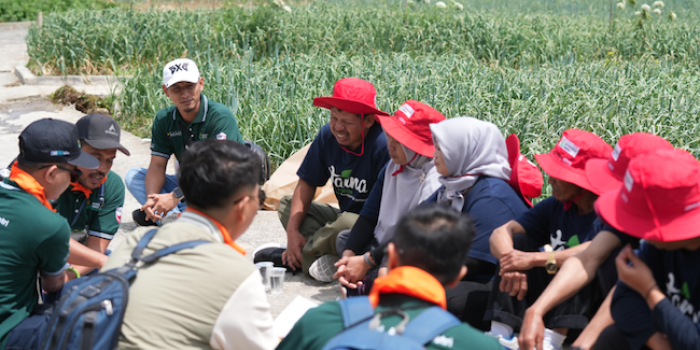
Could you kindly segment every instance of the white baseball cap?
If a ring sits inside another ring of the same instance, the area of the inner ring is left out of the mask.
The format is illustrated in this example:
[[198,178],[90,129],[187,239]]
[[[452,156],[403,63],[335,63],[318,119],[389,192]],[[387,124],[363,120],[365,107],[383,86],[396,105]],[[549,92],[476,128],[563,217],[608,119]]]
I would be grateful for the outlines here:
[[187,59],[176,59],[166,64],[163,70],[163,83],[167,89],[174,84],[180,82],[198,83],[200,76],[199,71],[194,61]]

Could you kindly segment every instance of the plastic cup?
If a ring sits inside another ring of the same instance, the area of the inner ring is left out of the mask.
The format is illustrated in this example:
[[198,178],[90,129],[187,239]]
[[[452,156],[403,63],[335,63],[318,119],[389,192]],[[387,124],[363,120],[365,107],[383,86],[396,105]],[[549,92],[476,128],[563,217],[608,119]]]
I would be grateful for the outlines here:
[[255,264],[255,266],[258,270],[260,272],[265,290],[269,292],[270,290],[270,272],[274,267],[274,266],[273,262],[260,262]]
[[271,285],[270,294],[281,294],[283,290],[283,286],[286,269],[284,268],[274,267],[269,270],[270,287]]

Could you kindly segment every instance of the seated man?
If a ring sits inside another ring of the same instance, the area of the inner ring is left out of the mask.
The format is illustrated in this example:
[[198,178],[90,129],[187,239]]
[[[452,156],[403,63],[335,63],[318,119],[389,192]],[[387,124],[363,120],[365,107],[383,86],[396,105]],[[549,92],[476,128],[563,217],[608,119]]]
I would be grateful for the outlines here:
[[[301,268],[305,273],[320,281],[330,282],[337,269],[334,265],[342,251],[337,252],[336,239],[340,231],[352,228],[378,177],[380,171],[390,159],[387,149],[387,141],[380,125],[375,121],[375,115],[389,115],[375,107],[376,91],[372,83],[356,78],[344,78],[335,83],[332,97],[319,97],[314,99],[314,106],[330,109],[330,123],[324,126],[316,137],[297,173],[299,180],[293,195],[283,197],[280,201],[278,212],[281,221],[287,232],[287,249],[271,248],[258,251],[254,261],[273,261],[278,266],[285,266],[293,270]],[[330,177],[340,209],[325,204],[312,201],[316,188],[324,185]]]
[[[80,119],[76,124],[81,142],[81,150],[91,155],[99,160],[99,168],[93,169],[78,168],[83,174],[76,182],[72,182],[68,189],[59,197],[56,207],[57,212],[67,219],[73,233],[74,238],[89,248],[104,255],[109,244],[119,228],[125,195],[125,189],[121,177],[110,170],[118,149],[128,156],[130,152],[120,144],[120,127],[110,116],[102,114],[90,114]],[[102,266],[106,259],[99,266],[73,266],[72,272],[78,277]],[[81,251],[71,251],[71,262]]]
[[[28,319],[42,296],[41,291],[58,292],[66,280],[64,268],[69,251],[70,229],[66,219],[56,213],[49,201],[57,199],[66,189],[72,180],[76,180],[81,175],[77,167],[92,169],[98,167],[98,161],[80,150],[77,128],[73,124],[51,119],[42,119],[27,126],[19,137],[20,154],[12,166],[10,176],[0,183],[0,348],[25,349],[38,347],[42,334],[33,332],[49,321],[41,315]],[[42,277],[37,281],[38,274]]]
[[[399,309],[409,317],[408,325],[429,307],[437,306],[446,309],[445,286],[454,285],[468,272],[465,264],[474,233],[474,226],[467,217],[450,208],[433,205],[415,207],[398,222],[393,242],[388,245],[388,259],[390,271],[387,276],[377,278],[371,291],[369,299],[377,314]],[[338,302],[327,302],[316,308],[311,309],[298,321],[290,332],[279,345],[278,350],[322,349],[324,345],[345,329],[341,308]],[[428,349],[503,349],[497,342],[468,325],[457,322],[457,326],[449,328],[424,345]],[[389,333],[396,332],[402,317],[395,314],[380,318],[381,325],[377,329],[385,330]]]
[[[531,350],[535,348],[541,348],[544,335],[543,315],[582,289],[598,275],[603,294],[607,296],[597,313],[572,346],[587,349],[592,348],[602,330],[612,323],[609,306],[618,277],[614,265],[614,259],[622,246],[628,243],[639,246],[639,239],[620,232],[607,224],[591,241],[590,245],[582,252],[566,260],[554,278],[537,300],[526,311],[519,338],[521,349]],[[586,175],[591,185],[601,193],[619,189],[622,185],[624,176],[630,161],[639,155],[660,150],[674,149],[670,142],[656,135],[645,133],[633,133],[621,137],[607,160],[595,159],[586,162]]]
[[700,217],[700,167],[696,158],[684,150],[663,150],[638,156],[631,161],[620,189],[603,194],[597,203],[601,218],[613,227],[630,235],[644,240],[637,256],[627,244],[616,258],[616,267],[620,280],[612,300],[611,313],[615,323],[604,330],[595,345],[595,349],[641,349],[646,342],[651,349],[700,349],[700,286],[700,228],[698,224]]
[[[525,309],[534,302],[550,281],[560,265],[569,257],[583,251],[594,234],[600,231],[600,225],[593,208],[597,195],[585,176],[585,165],[588,160],[607,157],[613,149],[595,134],[575,129],[565,130],[561,139],[549,154],[535,156],[542,169],[549,175],[548,181],[552,188],[552,197],[540,202],[530,210],[495,230],[490,239],[491,252],[499,261],[499,271],[493,283],[493,288],[484,320],[491,321],[491,334],[499,339],[502,344],[510,349],[518,349],[518,341],[514,336],[514,330],[520,327]],[[545,340],[544,349],[560,349],[569,329],[583,329],[587,324],[592,302],[591,291],[587,288],[545,316]],[[550,244],[544,252],[539,248]]]
[[[166,256],[141,270],[129,289],[129,301],[124,318],[119,344],[119,349],[273,349],[279,342],[272,329],[272,320],[261,277],[250,261],[244,257],[245,251],[234,242],[247,230],[261,205],[263,195],[258,184],[261,169],[260,158],[242,144],[229,140],[208,140],[193,144],[182,156],[182,164],[179,174],[179,184],[188,201],[188,207],[178,220],[162,227],[148,245],[144,254],[149,254],[158,249],[187,241],[204,240],[212,242],[191,249]],[[143,228],[132,232],[111,255],[103,271],[123,266],[138,242],[149,229]]]
[[183,192],[177,186],[177,179],[175,175],[166,175],[166,166],[171,155],[175,154],[178,161],[182,161],[182,154],[192,142],[209,139],[243,141],[237,125],[237,121],[227,106],[210,100],[202,93],[204,86],[204,78],[199,75],[199,71],[195,63],[188,59],[176,59],[164,65],[162,90],[174,104],[159,111],[156,115],[152,127],[151,160],[148,169],[138,167],[130,169],[125,178],[126,186],[134,197],[144,207],[131,213],[135,222],[141,226],[154,225],[170,212],[182,212],[185,208]]

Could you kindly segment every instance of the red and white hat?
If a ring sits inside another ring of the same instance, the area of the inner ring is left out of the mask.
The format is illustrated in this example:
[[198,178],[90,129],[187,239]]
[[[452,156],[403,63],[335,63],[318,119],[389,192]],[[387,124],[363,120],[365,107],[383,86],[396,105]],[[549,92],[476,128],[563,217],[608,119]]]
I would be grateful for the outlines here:
[[509,183],[521,196],[528,205],[532,208],[532,199],[540,196],[544,183],[542,174],[539,168],[524,156],[520,152],[520,142],[516,134],[510,134],[505,141],[508,152],[509,163],[511,167],[511,175]]
[[396,112],[391,116],[378,116],[377,121],[381,124],[384,131],[403,145],[419,154],[432,158],[435,150],[431,130],[429,126],[431,124],[438,123],[446,119],[445,116],[427,104],[412,100],[408,100],[402,104]]
[[624,176],[622,188],[604,193],[596,202],[597,209],[604,221],[621,231],[638,238],[664,242],[685,240],[700,236],[700,163],[687,151],[677,149],[653,152],[640,155],[631,160]]
[[660,150],[669,150],[674,148],[672,144],[663,138],[653,134],[639,132],[622,136],[614,148],[608,159],[591,159],[586,164],[586,174],[589,182],[594,189],[599,193],[604,193],[608,191],[618,189],[623,183],[623,178],[631,159],[639,155]]
[[330,97],[318,97],[313,99],[313,105],[319,107],[329,109],[332,107],[348,112],[361,115],[370,114],[383,115],[387,116],[390,114],[377,109],[376,104],[376,90],[372,83],[358,78],[344,78],[339,80],[334,84],[333,95]]
[[557,179],[574,184],[578,186],[594,193],[599,194],[589,182],[586,175],[585,169],[585,165],[588,160],[598,158],[607,158],[613,148],[595,134],[577,129],[569,129],[564,131],[562,137],[552,150],[546,154],[535,155],[535,158],[543,170],[550,176]]

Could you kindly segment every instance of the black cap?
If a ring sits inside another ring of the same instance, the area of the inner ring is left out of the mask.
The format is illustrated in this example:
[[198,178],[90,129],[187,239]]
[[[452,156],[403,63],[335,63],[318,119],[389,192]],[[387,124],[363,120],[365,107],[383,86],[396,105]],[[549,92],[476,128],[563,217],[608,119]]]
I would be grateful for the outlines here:
[[94,148],[102,150],[116,148],[129,157],[130,153],[125,147],[120,144],[120,135],[121,131],[119,125],[110,116],[103,114],[90,114],[81,118],[76,124],[79,134],[79,138]]
[[77,127],[73,124],[63,121],[48,118],[36,121],[27,126],[22,132],[19,137],[19,146],[20,152],[19,159],[34,163],[66,163],[90,169],[96,169],[99,165],[99,161],[90,155],[81,151],[80,147]]

